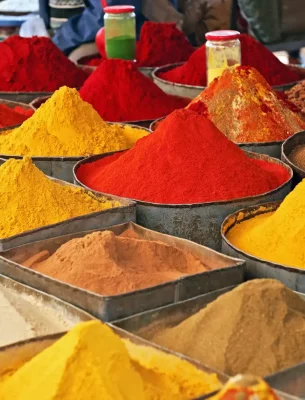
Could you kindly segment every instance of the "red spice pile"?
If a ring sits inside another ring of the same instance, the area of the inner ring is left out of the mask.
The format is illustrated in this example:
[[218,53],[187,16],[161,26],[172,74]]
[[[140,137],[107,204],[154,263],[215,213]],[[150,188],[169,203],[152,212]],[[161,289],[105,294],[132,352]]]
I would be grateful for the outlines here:
[[215,126],[211,121],[193,111],[184,109],[173,112],[161,123],[155,132],[137,142],[133,149],[92,163],[83,165],[77,172],[77,176],[80,181],[92,189],[143,201],[168,204],[185,204],[229,200],[262,194],[274,189],[289,179],[287,171],[280,165],[248,158],[242,150],[226,138]]
[[80,87],[87,78],[87,74],[85,73],[67,58],[53,43],[49,38],[42,37],[24,38],[17,36],[13,36],[0,43],[0,91],[20,91],[24,92],[31,91],[51,92],[65,85],[71,87]]
[[[182,31],[177,29],[174,23],[167,23],[145,22],[142,27],[139,40],[137,43],[137,52],[136,57],[138,66],[147,67],[155,67],[175,63],[183,62],[188,60],[190,56],[194,51],[193,47],[187,39]],[[91,66],[96,66],[100,65],[105,57],[105,52],[103,51],[102,57],[84,57],[80,62],[81,64]]]
[[137,61],[140,66],[151,67],[155,67],[180,62],[187,61],[192,53],[194,52],[194,48],[186,38],[183,32],[177,29],[174,23],[165,23],[145,22],[141,30],[140,38],[137,47]]
[[28,110],[25,109],[19,106],[15,106],[14,108],[11,108],[4,104],[0,104],[0,128],[3,128],[20,124],[22,123],[31,116],[33,115],[34,111],[30,109]]
[[176,109],[185,107],[188,103],[187,100],[167,95],[156,85],[139,71],[134,63],[129,61],[114,59],[108,59],[103,62],[91,75],[80,90],[80,94],[83,100],[91,104],[104,120],[115,122],[130,121],[151,120],[159,118],[167,115]]
[[[245,34],[241,34],[240,37],[242,56],[242,65],[251,66],[257,69],[264,77],[271,86],[280,85],[297,81],[302,78],[299,72],[297,72],[279,61],[277,57],[272,54],[266,47],[249,35]],[[172,82],[196,86],[207,86],[206,75],[206,48],[204,44],[197,50],[193,54],[189,59],[188,62],[181,66],[160,74],[161,78]]]
[[291,106],[277,95],[258,71],[251,67],[241,67],[228,69],[218,78],[213,81],[192,103],[190,107],[193,110],[204,112],[207,117],[212,120],[219,130],[223,133],[231,140],[237,143],[268,142],[284,140],[293,134],[297,132],[305,129],[305,122],[298,114],[291,110]]

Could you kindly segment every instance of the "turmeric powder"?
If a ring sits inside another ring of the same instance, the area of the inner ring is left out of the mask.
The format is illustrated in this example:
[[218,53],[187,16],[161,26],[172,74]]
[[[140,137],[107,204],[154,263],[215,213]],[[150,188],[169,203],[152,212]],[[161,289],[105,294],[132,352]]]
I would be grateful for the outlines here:
[[30,158],[26,157],[22,160],[11,159],[0,166],[0,238],[6,238],[30,230],[47,225],[57,223],[74,217],[99,211],[120,205],[117,201],[109,201],[102,197],[98,198],[80,188],[69,186],[64,186],[51,180],[38,169],[32,162]]
[[278,209],[274,212],[262,214],[240,223],[230,230],[227,236],[228,240],[236,247],[250,254],[262,259],[276,263],[299,268],[305,269],[305,248],[304,244],[305,226],[305,180],[303,180],[284,200]]
[[[82,322],[52,345],[23,365],[11,375],[0,378],[0,400],[22,400],[27,399],[54,400],[86,399],[95,400],[160,400],[171,399],[184,400],[191,399],[191,393],[202,395],[214,388],[220,388],[216,375],[207,375],[186,362],[176,359],[176,371],[172,371],[173,362],[171,358],[146,346],[144,351],[137,352],[137,346],[122,340],[107,326],[98,321]],[[145,361],[152,349],[154,356],[153,366]],[[171,370],[167,371],[167,360]],[[187,375],[182,374],[185,369]]]
[[62,87],[54,93],[50,99],[37,110],[33,116],[26,121],[19,127],[11,131],[6,131],[0,135],[0,154],[13,155],[44,156],[83,156],[91,154],[96,154],[127,149],[133,146],[137,140],[147,135],[149,133],[142,129],[133,127],[106,123],[93,108],[92,106],[81,99],[77,90],[66,87]]

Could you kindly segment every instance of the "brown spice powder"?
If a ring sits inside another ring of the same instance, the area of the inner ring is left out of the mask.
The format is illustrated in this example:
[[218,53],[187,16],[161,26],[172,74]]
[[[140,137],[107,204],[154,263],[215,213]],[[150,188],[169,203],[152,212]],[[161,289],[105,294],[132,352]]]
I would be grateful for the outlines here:
[[239,373],[248,373],[260,376],[264,376],[305,361],[305,350],[304,346],[305,334],[305,301],[292,291],[276,280],[266,279],[257,279],[243,284],[231,291],[221,296],[209,305],[174,328],[170,328],[158,333],[154,336],[153,341],[172,350],[185,354],[229,375],[233,376]]
[[118,237],[110,231],[95,232],[84,237],[71,240],[63,245],[52,255],[45,251],[35,255],[26,261],[23,265],[63,282],[104,295],[114,295],[150,287],[188,275],[203,272],[209,269],[197,258],[190,253],[158,241],[150,241],[137,238],[135,232],[127,231]]
[[305,145],[298,145],[291,153],[289,156],[290,161],[300,168],[304,170],[305,170]]

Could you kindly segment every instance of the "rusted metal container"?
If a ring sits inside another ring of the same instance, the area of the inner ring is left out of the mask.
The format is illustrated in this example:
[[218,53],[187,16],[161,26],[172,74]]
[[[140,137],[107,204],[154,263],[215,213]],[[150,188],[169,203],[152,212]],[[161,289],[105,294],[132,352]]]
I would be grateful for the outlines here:
[[295,134],[286,140],[283,144],[281,150],[281,157],[282,161],[289,165],[292,169],[294,171],[295,179],[295,183],[296,183],[300,182],[304,177],[305,179],[305,170],[296,165],[290,160],[290,156],[293,150],[299,145],[305,145],[305,131],[302,131]]
[[227,235],[230,230],[234,228],[235,225],[251,218],[267,213],[276,211],[280,204],[280,202],[271,202],[242,209],[228,216],[224,221],[221,228],[222,240],[222,252],[231,256],[240,258],[246,260],[246,278],[254,278],[258,277],[276,279],[282,282],[291,289],[301,293],[305,293],[305,270],[289,266],[274,263],[251,255],[237,248],[228,240]]
[[[246,152],[250,158],[259,159],[275,163],[280,165],[288,171],[289,175],[289,180],[275,190],[256,196],[228,201],[224,201],[190,204],[160,204],[141,201],[136,200],[137,222],[141,225],[147,228],[171,235],[181,237],[207,246],[216,250],[221,250],[221,235],[220,228],[225,217],[241,208],[270,201],[281,200],[291,191],[291,185],[292,171],[290,167],[278,160],[268,156],[254,153]],[[84,164],[91,163],[115,153],[109,153],[98,156],[93,156],[78,162],[74,168],[74,179],[76,183],[88,189],[77,177],[77,172],[80,166]]]
[[72,239],[82,237],[93,231],[89,231],[57,237],[52,239],[38,241],[34,243],[16,248],[10,251],[0,254],[0,273],[60,298],[83,309],[105,321],[109,321],[138,313],[144,311],[166,305],[218,289],[228,284],[234,285],[243,282],[245,266],[243,261],[225,256],[212,250],[189,241],[169,236],[149,230],[129,222],[123,224],[94,230],[110,230],[119,235],[127,229],[133,229],[141,238],[149,240],[160,241],[192,253],[204,263],[211,270],[187,276],[161,284],[143,289],[117,295],[101,295],[57,280],[29,268],[22,266],[23,262],[43,250],[47,250],[52,254],[62,245]]

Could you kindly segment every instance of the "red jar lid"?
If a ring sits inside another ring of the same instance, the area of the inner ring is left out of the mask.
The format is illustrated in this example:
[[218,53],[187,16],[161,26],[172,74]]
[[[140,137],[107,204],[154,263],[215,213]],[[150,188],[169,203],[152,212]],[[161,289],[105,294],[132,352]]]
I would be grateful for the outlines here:
[[238,38],[240,34],[240,32],[233,30],[219,30],[217,31],[212,31],[205,34],[206,39],[212,41],[226,41],[233,40]]
[[127,5],[125,6],[108,6],[104,8],[104,12],[106,13],[113,14],[122,14],[127,13],[134,12],[135,8],[136,7],[132,6]]

